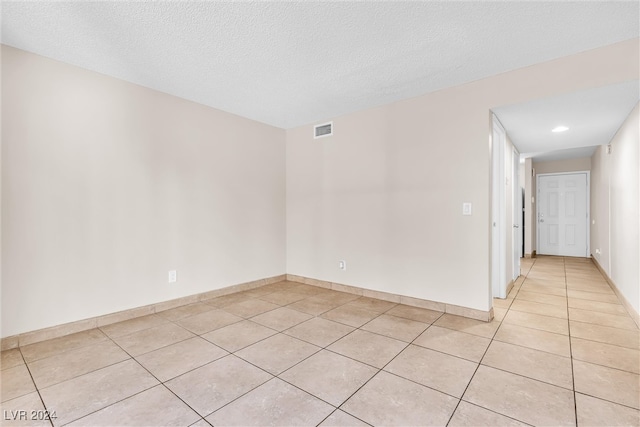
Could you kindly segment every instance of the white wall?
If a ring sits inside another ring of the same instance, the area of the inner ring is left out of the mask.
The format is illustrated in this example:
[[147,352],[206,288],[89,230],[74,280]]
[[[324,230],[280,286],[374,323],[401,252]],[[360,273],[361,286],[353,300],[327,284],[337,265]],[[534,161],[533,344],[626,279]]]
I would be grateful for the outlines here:
[[[92,72],[2,46],[2,336],[14,334],[158,302],[285,273],[285,134],[282,130]],[[169,269],[178,269],[178,283],[166,283]]]
[[[634,79],[638,74],[638,43],[637,39],[517,70],[388,105],[334,118],[335,137],[313,140],[311,125],[287,130],[287,273],[485,310],[490,308],[489,256],[490,108],[518,103]],[[462,216],[462,202],[473,202],[473,216]],[[341,259],[347,260],[348,271],[338,271],[337,262]]]
[[[639,173],[640,167],[640,108],[637,104],[611,142],[612,150],[611,154],[606,154],[606,146],[600,146],[592,158],[592,176],[591,197],[592,209],[591,250],[597,260],[636,312],[640,312],[640,232],[640,177]],[[601,254],[595,254],[595,249],[600,249]]]

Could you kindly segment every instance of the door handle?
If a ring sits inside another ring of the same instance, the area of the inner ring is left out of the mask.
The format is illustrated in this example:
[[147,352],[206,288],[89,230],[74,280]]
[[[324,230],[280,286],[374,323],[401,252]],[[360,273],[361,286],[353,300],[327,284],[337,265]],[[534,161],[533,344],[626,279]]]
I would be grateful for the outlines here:
[[544,219],[540,219],[540,222],[543,223],[544,223]]
[[515,224],[514,223],[513,228],[519,228],[519,225]]

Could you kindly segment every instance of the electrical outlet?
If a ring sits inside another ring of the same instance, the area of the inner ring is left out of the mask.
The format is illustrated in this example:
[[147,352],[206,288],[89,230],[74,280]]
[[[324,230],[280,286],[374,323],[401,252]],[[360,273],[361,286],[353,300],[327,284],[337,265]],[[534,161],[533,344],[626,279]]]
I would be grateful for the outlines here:
[[168,273],[168,281],[169,283],[173,283],[177,282],[177,271],[175,270],[170,270]]
[[347,269],[346,265],[346,261],[342,260],[341,259],[338,263],[338,265],[339,269],[345,271]]
[[463,205],[462,214],[465,215],[471,215],[472,213],[472,204],[468,202],[464,202]]

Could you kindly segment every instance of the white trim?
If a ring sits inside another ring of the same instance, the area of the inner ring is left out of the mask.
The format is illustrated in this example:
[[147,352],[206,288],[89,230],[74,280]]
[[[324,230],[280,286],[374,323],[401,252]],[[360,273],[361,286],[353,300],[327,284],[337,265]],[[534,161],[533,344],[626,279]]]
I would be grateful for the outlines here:
[[[512,276],[511,280],[514,281],[520,276],[520,266],[521,268],[520,258],[525,254],[521,252],[523,241],[523,230],[522,217],[523,211],[522,206],[522,192],[520,186],[520,154],[516,147],[512,146],[512,178],[512,250],[511,257],[513,266],[512,271]],[[515,225],[519,226],[516,229]]]
[[[327,122],[320,124],[314,125],[313,128],[313,135],[314,139],[318,139],[333,136],[334,132],[334,128],[333,121],[329,121],[331,122]],[[316,136],[316,129],[320,127],[326,126],[328,125],[332,126],[331,127],[331,132],[327,134],[318,136]]]
[[[590,205],[590,173],[589,169],[584,171],[559,172],[549,173],[543,173],[536,175],[536,193],[539,193],[540,188],[539,181],[541,176],[567,175],[584,174],[586,175],[586,220],[586,249],[585,258],[591,258],[590,243],[590,230],[591,226]],[[536,207],[534,220],[536,221],[536,249],[540,249],[539,240],[539,235],[540,229],[537,222],[538,220],[538,215],[539,203],[537,203],[538,199],[538,194],[536,194]]]
[[[491,145],[491,212],[490,216],[491,238],[491,268],[490,272],[492,297],[505,298],[506,294],[507,281],[506,276],[506,194],[505,181],[506,177],[505,164],[505,156],[506,132],[496,116],[492,113]],[[500,135],[499,141],[494,141],[494,136],[496,132]]]

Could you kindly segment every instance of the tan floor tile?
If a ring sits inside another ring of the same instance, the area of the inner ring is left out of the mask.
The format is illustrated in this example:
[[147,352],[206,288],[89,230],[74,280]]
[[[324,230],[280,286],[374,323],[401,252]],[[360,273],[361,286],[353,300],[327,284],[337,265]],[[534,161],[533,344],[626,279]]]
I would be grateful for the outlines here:
[[518,311],[510,310],[506,315],[504,319],[504,323],[536,329],[565,335],[569,335],[569,328],[567,320],[553,317]]
[[354,307],[349,305],[344,305],[320,315],[321,317],[330,320],[354,327],[359,327],[363,325],[378,316],[380,316],[378,312],[371,311]]
[[176,322],[179,325],[187,329],[196,334],[201,335],[206,333],[243,320],[242,318],[231,314],[220,309],[209,311],[182,319]]
[[[2,426],[7,427],[25,427],[29,426],[38,427],[51,426],[49,420],[45,419],[48,415],[53,418],[57,414],[45,414],[45,408],[37,392],[33,392],[14,399],[6,401],[0,404],[0,413],[2,417]],[[31,411],[38,411],[33,415]]]
[[198,303],[194,303],[163,311],[157,313],[157,315],[169,320],[174,321],[205,312],[210,311],[215,309],[215,307],[206,304]]
[[298,285],[292,288],[291,287],[291,291],[304,295],[308,297],[318,295],[325,293],[329,293],[332,291],[329,289],[321,288],[317,286],[308,285],[304,284],[296,284]]
[[319,427],[368,427],[368,424],[338,409],[335,411],[320,424],[319,423]]
[[429,325],[424,323],[390,315],[383,314],[364,325],[361,329],[407,342],[411,342],[425,330]]
[[82,347],[29,363],[29,367],[34,380],[38,388],[44,388],[96,370],[129,359],[129,355],[126,353],[117,345],[110,340],[107,340],[93,345]]
[[262,296],[264,296],[274,292],[273,290],[260,286],[260,287],[244,291],[237,293],[239,294],[246,297],[253,298],[259,298]]
[[[521,288],[521,291],[525,292],[564,297],[568,296],[567,295],[567,291],[564,286],[560,287],[556,286],[547,286],[539,284],[530,283],[527,279]],[[537,283],[542,283],[541,281]]]
[[640,376],[636,374],[585,362],[578,360],[574,360],[573,364],[575,388],[576,392],[586,394],[606,400],[635,408],[640,410]]
[[188,425],[200,419],[200,416],[161,384],[150,389],[100,410],[69,424],[71,426],[103,426],[107,427],[122,426],[183,426]]
[[275,378],[250,392],[206,418],[213,425],[242,426],[294,426],[317,425],[331,413],[335,408],[328,404],[308,394],[281,380]]
[[223,308],[229,305],[241,302],[246,301],[253,298],[245,293],[232,293],[225,295],[201,301],[202,303],[213,306],[219,308]]
[[573,290],[577,290],[579,291],[596,293],[611,294],[615,295],[615,294],[608,284],[604,283],[568,283],[566,288],[570,291]]
[[591,363],[610,367],[640,374],[640,351],[636,349],[632,349],[593,341],[590,341],[572,337],[571,340],[573,358]]
[[359,298],[361,296],[353,294],[339,291],[331,291],[330,293],[326,293],[320,294],[316,297],[341,305],[342,305]]
[[626,310],[622,305],[618,304],[613,304],[604,302],[587,300],[581,299],[569,298],[569,302],[568,304],[570,308],[574,308],[593,311],[624,316],[628,316],[628,312]]
[[[343,405],[341,409],[372,425],[403,426],[446,425],[458,402],[455,398],[383,371],[378,374],[366,384]],[[400,409],[398,402],[402,402]]]
[[180,341],[191,338],[194,334],[179,326],[169,322],[169,324],[159,326],[137,332],[124,336],[114,338],[114,341],[126,351],[133,356],[137,356]]
[[442,327],[488,338],[492,338],[499,327],[500,323],[496,321],[492,322],[485,322],[464,317],[449,314],[445,314],[437,320],[434,324],[436,326]]
[[222,357],[226,356],[228,352],[218,347],[199,337],[195,337],[159,349],[139,356],[136,359],[157,378],[163,382],[206,364]]
[[483,356],[490,342],[487,338],[477,336],[436,326],[432,326],[421,335],[413,342],[415,344],[452,355],[464,358],[474,362],[479,362]]
[[576,393],[576,400],[578,425],[585,426],[600,426],[604,427],[619,426],[636,426],[640,425],[640,411],[582,394]]
[[20,350],[16,348],[17,349],[6,350],[1,352],[1,358],[0,365],[2,370],[14,367],[19,365],[23,365],[25,363],[22,356]]
[[485,366],[481,365],[478,369],[462,399],[467,401],[532,425],[575,425],[574,399],[572,391],[520,376]]
[[252,318],[252,321],[275,330],[282,331],[305,321],[313,317],[312,315],[287,308],[288,307],[281,307],[276,309],[259,315]]
[[566,357],[570,357],[570,350],[569,337],[567,336],[529,328],[503,323],[495,336],[495,340],[526,347],[555,354]]
[[293,291],[280,291],[265,295],[260,297],[260,299],[280,306],[284,306],[303,299],[307,298],[309,296]]
[[527,426],[525,424],[513,419],[464,401],[461,401],[456,410],[448,425],[450,427],[514,427]]
[[611,327],[636,331],[638,331],[638,328],[634,321],[628,316],[621,316],[598,312],[573,308],[569,308],[569,320],[576,321]]
[[[566,283],[564,279],[565,278],[553,280],[546,280],[527,276],[523,285],[522,290],[531,286],[541,286],[547,288],[558,288],[564,291],[560,296],[566,296]],[[550,293],[548,292],[542,292],[545,293]]]
[[568,293],[568,297],[571,298],[580,299],[610,303],[615,304],[620,304],[620,302],[615,294],[595,293],[569,289]]
[[501,322],[507,314],[508,310],[495,307],[493,308],[494,312],[494,321]]
[[93,344],[107,340],[107,336],[103,332],[98,329],[92,329],[32,344],[25,346],[20,349],[26,361],[29,362],[52,356],[80,347]]
[[259,299],[248,299],[248,300],[232,304],[224,307],[223,310],[234,315],[245,318],[249,318],[278,308],[281,306]]
[[378,372],[378,369],[326,350],[322,350],[280,375],[280,378],[337,407],[342,403]]
[[279,282],[264,286],[262,288],[270,290],[275,292],[280,291],[284,291],[291,290],[295,289],[301,285],[300,283],[292,281],[282,281],[280,282]]
[[63,425],[159,384],[149,373],[136,362],[132,360],[128,360],[40,390],[42,398],[48,410],[56,411],[58,418],[54,421],[54,425]]
[[111,338],[119,337],[154,327],[169,323],[169,321],[157,315],[153,314],[151,315],[147,315],[120,322],[104,326],[99,329]]
[[32,380],[26,365],[19,365],[14,367],[3,370],[0,379],[0,395],[2,402],[14,399],[25,395],[35,391],[36,388]]
[[462,396],[478,365],[477,363],[414,345],[410,345],[386,366],[384,370],[458,398]]
[[202,416],[206,416],[272,378],[271,375],[233,355],[229,355],[204,366],[196,369],[169,381],[165,385]]
[[288,308],[293,309],[316,316],[333,309],[341,304],[337,303],[331,302],[318,297],[311,297],[306,299],[293,303],[287,306]]
[[514,300],[510,299],[505,299],[493,298],[493,306],[499,308],[505,309],[509,309],[511,306]]
[[555,282],[559,283],[564,282],[565,277],[563,272],[555,271],[545,272],[535,271],[535,267],[527,276],[528,279],[535,279],[543,281],[551,282]]
[[404,305],[397,305],[389,310],[386,314],[404,318],[429,324],[433,323],[435,321],[445,313],[442,312],[415,307]]
[[512,305],[510,310],[521,311],[543,315],[565,319],[569,318],[568,317],[567,310],[566,306],[558,306],[534,302],[516,299]]
[[230,352],[235,352],[239,350],[277,333],[276,331],[248,320],[244,320],[202,335],[203,338],[213,343]]
[[386,312],[398,304],[391,302],[369,297],[360,297],[354,300],[347,303],[347,305],[375,312],[382,313]]
[[354,328],[347,325],[316,317],[299,324],[283,332],[286,334],[321,347],[325,347],[336,341],[354,330]]
[[481,364],[524,376],[568,389],[573,390],[573,379],[571,359],[549,353],[497,341],[493,341],[489,347],[485,356]]
[[212,427],[205,419],[201,419],[195,423],[192,424],[188,427]]
[[573,337],[606,343],[634,349],[640,349],[640,331],[635,331],[604,326],[581,322],[570,321],[571,335]]
[[566,308],[567,304],[567,298],[563,296],[558,296],[554,295],[544,294],[533,292],[522,291],[518,293],[517,299],[522,300],[536,302],[544,304],[554,305]]
[[236,355],[265,370],[275,375],[277,375],[310,356],[321,349],[311,344],[283,334],[278,334],[238,351]]
[[335,352],[381,369],[385,365],[405,348],[407,343],[397,340],[361,330],[357,330],[348,335],[329,346],[328,349]]

